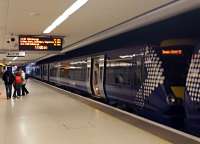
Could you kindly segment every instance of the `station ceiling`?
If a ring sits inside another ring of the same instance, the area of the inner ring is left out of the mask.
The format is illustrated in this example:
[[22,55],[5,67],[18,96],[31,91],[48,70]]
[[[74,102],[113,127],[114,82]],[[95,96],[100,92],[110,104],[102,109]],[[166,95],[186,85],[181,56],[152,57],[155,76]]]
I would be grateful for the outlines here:
[[[71,16],[59,26],[50,34],[55,35],[60,35],[65,36],[64,41],[64,51],[69,51],[71,46],[76,45],[93,36],[105,30],[129,20],[133,18],[158,8],[171,3],[176,2],[176,0],[128,0],[124,1],[120,0],[89,0],[86,5],[85,5]],[[60,15],[71,5],[77,0],[0,0],[0,62],[7,63],[13,59],[6,57],[8,51],[18,51],[18,35],[25,34],[30,35],[39,35]],[[27,56],[23,58],[19,58],[12,63],[25,63],[37,60],[47,56],[53,55],[56,53],[48,52],[27,52]],[[16,38],[14,42],[6,43],[12,37]],[[189,0],[182,0],[185,1],[191,1]],[[197,2],[198,0],[192,0]]]

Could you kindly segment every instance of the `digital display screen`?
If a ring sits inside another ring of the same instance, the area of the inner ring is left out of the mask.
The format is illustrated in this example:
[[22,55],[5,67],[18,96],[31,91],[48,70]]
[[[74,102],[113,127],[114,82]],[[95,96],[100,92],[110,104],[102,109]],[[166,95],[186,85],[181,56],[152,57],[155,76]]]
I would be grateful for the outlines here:
[[27,36],[21,35],[23,36],[19,36],[19,50],[37,51],[58,51],[62,50],[62,45],[63,39],[61,37],[49,36]]
[[183,53],[183,51],[181,50],[177,50],[179,49],[175,50],[171,49],[172,50],[162,50],[162,55],[182,55]]

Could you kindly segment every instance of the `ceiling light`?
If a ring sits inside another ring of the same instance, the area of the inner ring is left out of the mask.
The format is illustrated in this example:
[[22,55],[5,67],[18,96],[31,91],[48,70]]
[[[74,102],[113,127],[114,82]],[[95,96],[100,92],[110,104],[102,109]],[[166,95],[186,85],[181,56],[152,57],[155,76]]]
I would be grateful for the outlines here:
[[11,60],[14,61],[19,57],[15,57]]
[[32,16],[39,16],[41,14],[37,12],[30,12],[29,15]]
[[43,33],[50,33],[52,31],[63,22],[71,15],[75,12],[85,4],[89,1],[87,0],[77,0],[76,2],[72,4],[69,8],[65,10],[65,12],[56,19],[50,26],[45,29]]
[[8,64],[11,64],[12,62],[10,60]]

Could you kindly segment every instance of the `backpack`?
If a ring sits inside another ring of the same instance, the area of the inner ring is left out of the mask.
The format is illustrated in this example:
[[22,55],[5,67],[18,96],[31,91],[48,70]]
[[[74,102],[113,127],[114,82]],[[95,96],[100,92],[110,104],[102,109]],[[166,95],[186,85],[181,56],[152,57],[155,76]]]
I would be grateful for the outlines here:
[[21,84],[22,83],[22,79],[21,76],[15,76],[15,83],[17,84]]
[[4,76],[3,81],[4,79],[5,83],[12,84],[14,80],[14,76],[10,73],[6,73]]
[[7,79],[7,82],[11,84],[14,82],[14,76],[10,74]]

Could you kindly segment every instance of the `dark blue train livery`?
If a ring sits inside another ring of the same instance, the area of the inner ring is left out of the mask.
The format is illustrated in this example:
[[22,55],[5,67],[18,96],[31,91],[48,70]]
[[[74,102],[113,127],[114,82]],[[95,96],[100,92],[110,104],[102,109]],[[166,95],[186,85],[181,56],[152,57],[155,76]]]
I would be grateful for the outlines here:
[[185,99],[186,120],[186,126],[188,130],[193,130],[191,131],[193,134],[197,134],[200,135],[200,45],[198,45],[195,49],[193,54],[192,57],[186,82]]
[[[200,100],[199,93],[200,77],[199,75],[200,57],[198,46],[196,49],[196,41],[179,39],[175,40],[167,40],[163,41],[158,45],[147,44],[137,45],[131,44],[117,47],[113,50],[100,52],[94,54],[68,59],[63,59],[58,61],[54,61],[37,65],[33,68],[32,75],[37,78],[57,85],[57,86],[66,87],[91,96],[93,98],[103,100],[109,104],[128,109],[137,114],[167,125],[177,128],[182,129],[186,122],[186,127],[192,126],[196,128],[200,126],[199,121],[199,104]],[[198,128],[194,134],[198,135],[199,130]]]

